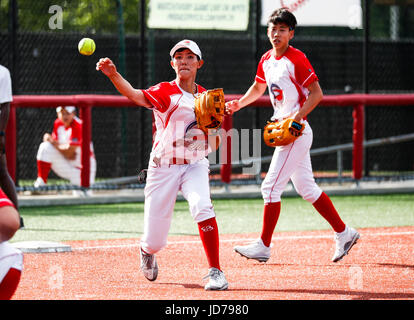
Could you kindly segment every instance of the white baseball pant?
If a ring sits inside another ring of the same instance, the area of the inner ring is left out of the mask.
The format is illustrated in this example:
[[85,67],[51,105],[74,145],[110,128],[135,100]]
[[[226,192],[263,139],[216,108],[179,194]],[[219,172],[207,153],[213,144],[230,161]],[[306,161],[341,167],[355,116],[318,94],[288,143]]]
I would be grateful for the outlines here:
[[315,181],[312,169],[310,154],[310,150],[313,139],[313,132],[308,122],[304,120],[305,128],[302,135],[291,144],[284,146],[276,147],[272,159],[269,169],[261,186],[262,195],[265,203],[281,201],[281,196],[290,178],[296,190],[301,197],[311,203],[314,203],[321,195],[322,191]]
[[[80,154],[80,150],[76,151],[78,152],[77,156],[75,160],[69,160],[64,157],[50,142],[45,141],[40,144],[37,155],[37,159],[46,162],[51,163],[51,169],[60,177],[69,180],[71,184],[79,186],[81,185],[81,171]],[[90,157],[90,182],[91,186],[95,181],[96,171],[96,160],[94,157]]]
[[150,254],[154,254],[166,246],[168,234],[171,224],[172,217],[177,196],[180,190],[188,203],[190,212],[193,218],[196,223],[215,217],[215,213],[213,207],[210,196],[209,175],[209,161],[205,158],[195,163],[179,165],[161,165],[157,167],[149,166],[147,174],[146,186],[144,192],[145,196],[144,215],[144,232],[141,242],[141,246],[144,251]]
[[18,270],[22,271],[23,267],[23,255],[20,250],[13,247],[6,241],[0,243],[0,283],[12,267]]

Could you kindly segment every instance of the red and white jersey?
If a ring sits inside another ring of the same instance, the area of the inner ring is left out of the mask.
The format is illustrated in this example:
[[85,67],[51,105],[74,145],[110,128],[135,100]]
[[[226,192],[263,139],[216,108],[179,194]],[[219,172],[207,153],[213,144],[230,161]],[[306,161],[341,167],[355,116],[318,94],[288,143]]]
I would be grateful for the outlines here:
[[[151,161],[155,158],[162,163],[167,164],[175,163],[179,164],[183,164],[183,159],[187,163],[195,162],[205,157],[211,151],[206,143],[206,137],[199,128],[198,130],[194,110],[194,105],[195,99],[194,95],[181,89],[175,80],[170,82],[163,82],[142,91],[147,99],[152,105],[156,129],[151,156]],[[206,91],[206,89],[197,84],[197,92],[200,93]],[[198,145],[191,142],[195,140],[202,143]]]
[[273,49],[269,50],[262,56],[257,69],[255,80],[260,83],[266,83],[268,87],[269,95],[274,109],[274,113],[271,120],[280,120],[291,116],[296,113],[306,100],[309,93],[307,87],[313,82],[319,80],[305,54],[299,50],[289,46],[283,56],[276,58],[273,54]]
[[77,146],[81,146],[82,136],[82,121],[78,117],[74,117],[73,121],[69,127],[65,129],[64,123],[60,119],[56,119],[54,123],[52,134],[53,139],[57,140],[61,144],[65,144]]
[[[81,149],[80,147],[82,143],[82,120],[75,116],[71,124],[68,128],[65,128],[64,123],[60,119],[56,119],[54,123],[52,134],[52,138],[59,142],[59,144],[66,144],[74,146],[79,146],[76,151],[76,157],[75,161],[80,165],[81,161]],[[91,157],[94,157],[94,151],[92,142],[91,141],[90,149]]]

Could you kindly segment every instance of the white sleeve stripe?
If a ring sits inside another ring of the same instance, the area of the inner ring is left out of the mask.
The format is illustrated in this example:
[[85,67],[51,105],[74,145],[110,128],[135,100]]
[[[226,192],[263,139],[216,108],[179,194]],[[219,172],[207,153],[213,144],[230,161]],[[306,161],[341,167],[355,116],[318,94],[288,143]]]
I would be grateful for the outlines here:
[[266,80],[256,75],[256,79],[257,78],[263,81],[267,81]]
[[145,92],[152,98],[153,101],[151,102],[155,102],[158,106],[158,108],[162,109],[162,106],[157,99],[152,96],[149,92]]
[[312,72],[308,77],[302,84],[303,87],[304,85],[309,79],[313,74],[314,76],[314,72]]
[[0,199],[0,204],[6,203],[10,205],[11,206],[13,206],[13,204],[10,200],[6,199]]

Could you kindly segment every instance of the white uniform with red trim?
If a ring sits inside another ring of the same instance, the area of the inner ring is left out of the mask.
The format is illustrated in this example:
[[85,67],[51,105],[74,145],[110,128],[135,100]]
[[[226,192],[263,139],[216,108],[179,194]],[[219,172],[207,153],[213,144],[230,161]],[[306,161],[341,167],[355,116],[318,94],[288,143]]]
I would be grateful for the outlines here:
[[[188,201],[191,214],[196,223],[215,217],[212,203],[210,198],[209,175],[209,164],[206,155],[211,151],[201,130],[197,129],[194,111],[194,96],[180,88],[176,81],[162,82],[142,92],[152,105],[156,128],[152,151],[150,156],[145,191],[144,233],[141,242],[142,249],[149,254],[154,254],[167,244],[167,239],[177,195],[180,190],[184,197]],[[206,90],[197,84],[197,89],[199,93]]]
[[[80,186],[81,182],[81,154],[82,132],[82,120],[75,116],[70,126],[66,129],[61,119],[56,119],[54,123],[52,134],[53,139],[57,140],[61,144],[67,144],[77,146],[76,153],[76,158],[73,160],[67,160],[50,142],[42,142],[38,150],[37,159],[46,162],[51,163],[51,169],[60,177],[69,180],[71,184]],[[90,184],[94,184],[96,173],[96,168],[97,166],[92,143],[91,141],[90,172]]]
[[[267,84],[271,101],[275,112],[270,120],[278,121],[291,117],[298,111],[306,100],[309,92],[307,88],[310,84],[318,79],[305,54],[289,45],[284,55],[276,58],[270,50],[263,55],[259,63],[255,80],[258,82]],[[275,148],[271,164],[261,187],[262,195],[265,203],[280,201],[281,196],[290,178],[298,193],[306,200],[312,203],[318,199],[322,191],[315,182],[312,170],[310,151],[313,139],[313,133],[308,121],[304,119],[305,128],[302,135],[291,144]]]

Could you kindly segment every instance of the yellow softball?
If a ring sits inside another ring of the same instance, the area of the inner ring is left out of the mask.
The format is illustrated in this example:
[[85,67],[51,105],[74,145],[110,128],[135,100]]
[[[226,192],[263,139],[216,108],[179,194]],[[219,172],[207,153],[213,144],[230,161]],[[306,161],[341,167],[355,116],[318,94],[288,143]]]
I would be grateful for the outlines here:
[[96,48],[96,46],[94,40],[90,38],[84,38],[82,39],[81,39],[78,45],[78,49],[79,51],[82,55],[86,55],[88,56],[93,54]]

